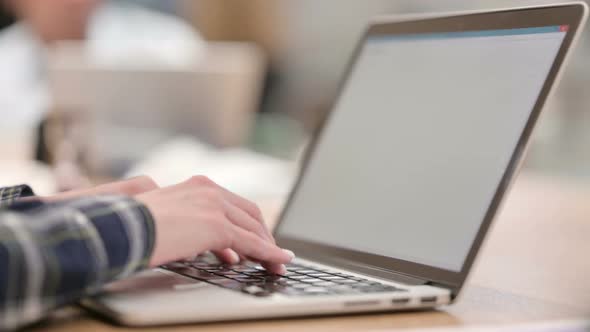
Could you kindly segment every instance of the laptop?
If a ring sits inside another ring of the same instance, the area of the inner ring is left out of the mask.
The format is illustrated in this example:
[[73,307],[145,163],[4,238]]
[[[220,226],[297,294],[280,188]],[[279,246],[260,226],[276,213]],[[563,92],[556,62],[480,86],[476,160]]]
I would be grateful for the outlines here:
[[[190,134],[209,144],[221,147],[239,146],[246,142],[253,123],[258,105],[265,66],[264,57],[258,48],[247,43],[231,42],[207,42],[194,62],[169,63],[139,56],[135,53],[124,56],[97,54],[83,42],[67,41],[57,43],[51,47],[48,59],[48,78],[53,107],[65,117],[76,119],[85,118],[93,131],[83,138],[91,143],[94,167],[102,168],[115,163],[119,164],[143,157],[146,151],[173,135]],[[134,139],[123,147],[117,142]],[[129,138],[128,130],[134,130],[137,134]]]
[[536,7],[464,13],[399,20],[380,18],[370,24],[355,53],[331,111],[312,143],[300,175],[274,231],[278,244],[295,252],[297,256],[284,276],[270,275],[254,262],[224,266],[208,255],[169,264],[109,285],[102,294],[84,301],[85,305],[122,324],[139,326],[181,323],[239,320],[432,308],[452,304],[458,297],[493,219],[522,159],[533,128],[587,16],[587,6],[580,2]]

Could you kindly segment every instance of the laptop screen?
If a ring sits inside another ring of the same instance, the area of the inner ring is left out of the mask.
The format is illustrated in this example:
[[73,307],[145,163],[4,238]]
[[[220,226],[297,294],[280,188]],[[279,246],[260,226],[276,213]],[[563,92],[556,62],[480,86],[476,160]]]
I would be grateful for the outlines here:
[[314,153],[280,225],[279,235],[423,264],[451,271],[460,271],[538,97],[567,31],[567,25],[529,28],[368,37],[336,104],[317,142]]

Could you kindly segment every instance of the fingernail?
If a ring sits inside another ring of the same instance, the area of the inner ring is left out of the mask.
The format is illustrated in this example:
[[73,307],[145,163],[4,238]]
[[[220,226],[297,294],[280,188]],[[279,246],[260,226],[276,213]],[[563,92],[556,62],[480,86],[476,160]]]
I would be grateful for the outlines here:
[[295,257],[295,255],[291,250],[285,249],[282,250],[291,258],[292,261]]
[[229,252],[231,263],[232,264],[238,264],[240,262],[240,258],[238,254],[236,252],[232,251]]
[[287,273],[287,270],[285,266],[284,265],[280,265],[278,273],[279,275],[283,275]]

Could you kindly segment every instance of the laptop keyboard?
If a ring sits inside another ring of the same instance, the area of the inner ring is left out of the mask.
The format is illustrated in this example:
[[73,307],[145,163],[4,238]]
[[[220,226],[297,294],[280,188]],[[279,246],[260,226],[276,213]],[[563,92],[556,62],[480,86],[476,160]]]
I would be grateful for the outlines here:
[[326,269],[320,269],[298,264],[286,264],[287,271],[286,275],[277,275],[269,273],[256,263],[246,263],[235,265],[224,265],[201,256],[192,260],[177,262],[162,266],[164,269],[195,279],[225,288],[260,297],[268,296],[278,293],[290,296],[344,295],[369,293],[392,292],[402,292],[406,290],[359,277]]

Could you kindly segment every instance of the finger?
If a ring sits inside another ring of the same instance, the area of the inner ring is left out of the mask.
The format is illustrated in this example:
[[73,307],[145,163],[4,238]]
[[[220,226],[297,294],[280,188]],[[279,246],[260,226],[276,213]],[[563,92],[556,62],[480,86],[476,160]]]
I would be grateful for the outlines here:
[[287,270],[284,264],[263,263],[262,263],[261,264],[265,269],[271,273],[279,275],[285,275],[287,271]]
[[110,183],[103,184],[98,186],[93,189],[95,193],[93,194],[122,194],[132,196],[157,189],[159,188],[157,184],[150,178],[146,176],[139,176],[135,177]]
[[233,227],[233,242],[231,247],[239,254],[243,255],[264,263],[285,264],[290,262],[293,258],[292,253],[283,250],[274,244],[263,239],[251,232],[239,227]]
[[224,198],[234,205],[238,207],[247,213],[251,217],[261,224],[263,228],[269,239],[271,239],[273,243],[275,242],[274,238],[266,223],[260,210],[258,206],[254,203],[216,184],[216,185],[221,191],[224,196]]
[[120,194],[132,196],[156,189],[158,188],[157,184],[150,178],[146,176],[141,176],[115,182],[107,183],[90,188],[88,188],[70,191],[58,194],[44,199],[49,202],[76,198],[84,196],[90,196],[110,194]]
[[159,188],[158,184],[151,178],[147,176],[143,175],[128,179],[124,189],[124,193],[131,196],[155,190]]
[[247,257],[242,260],[248,260],[248,261],[260,264],[266,270],[273,274],[282,275],[284,275],[287,271],[287,270],[284,264],[268,263],[259,261],[259,260],[249,257]]
[[240,258],[238,254],[234,251],[232,249],[226,248],[228,249],[218,250],[212,251],[215,256],[222,262],[228,264],[234,265],[240,263]]
[[253,218],[247,213],[243,210],[237,207],[230,202],[226,201],[224,204],[224,210],[227,218],[235,225],[249,231],[254,233],[263,239],[270,241],[274,243],[266,231],[263,225]]

